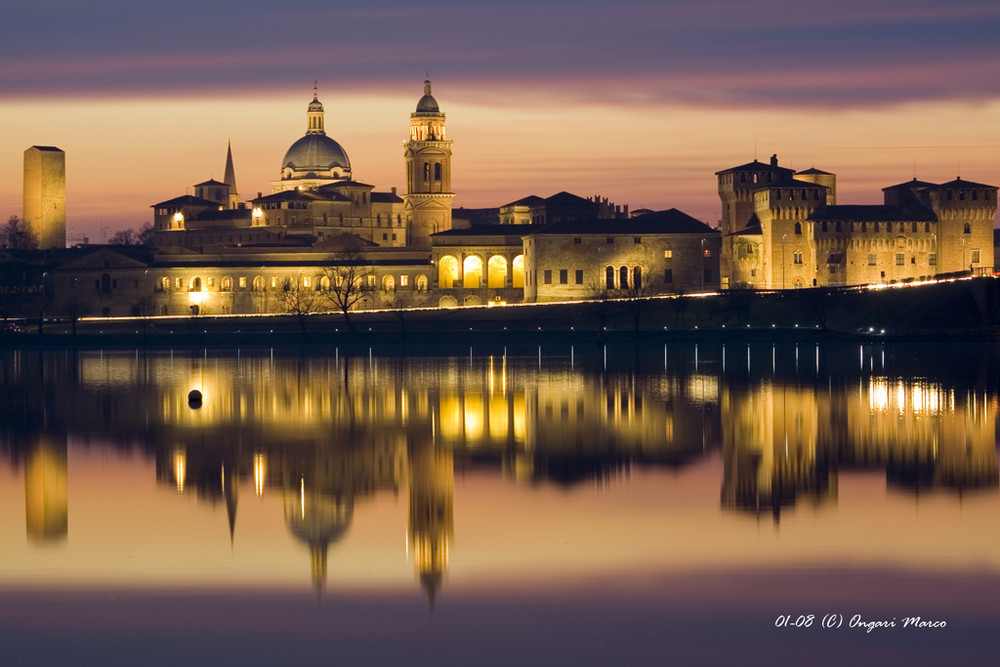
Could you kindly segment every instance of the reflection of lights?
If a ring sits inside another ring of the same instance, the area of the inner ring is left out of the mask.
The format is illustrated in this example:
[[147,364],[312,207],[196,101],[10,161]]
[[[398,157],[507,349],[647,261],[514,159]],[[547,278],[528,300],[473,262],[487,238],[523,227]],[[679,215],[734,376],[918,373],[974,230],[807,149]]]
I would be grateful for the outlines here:
[[255,492],[258,496],[262,497],[263,493],[266,474],[266,461],[264,453],[255,453],[253,459],[253,468]]
[[686,390],[688,396],[694,403],[713,404],[718,401],[718,378],[704,374],[694,374],[688,380]]
[[889,400],[888,384],[885,379],[877,378],[873,378],[869,384],[869,406],[872,411],[882,411],[886,410]]
[[304,477],[300,479],[300,508],[301,516],[304,520],[305,516],[305,496]]
[[177,489],[178,493],[182,493],[184,489],[186,474],[186,452],[182,449],[179,448],[174,450],[174,470]]

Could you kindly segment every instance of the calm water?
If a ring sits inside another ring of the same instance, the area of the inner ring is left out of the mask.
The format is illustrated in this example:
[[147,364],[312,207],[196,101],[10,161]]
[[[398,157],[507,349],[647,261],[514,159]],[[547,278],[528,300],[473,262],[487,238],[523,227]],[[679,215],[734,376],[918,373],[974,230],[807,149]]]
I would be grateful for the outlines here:
[[[16,664],[389,664],[404,659],[416,664],[840,664],[848,658],[889,664],[994,662],[1000,607],[1000,500],[997,463],[998,357],[995,346],[679,345],[638,350],[558,347],[460,350],[452,357],[394,357],[358,349],[308,357],[253,351],[0,353],[0,619],[6,661]],[[903,627],[904,619],[918,616],[946,627]],[[869,632],[851,621],[895,623]],[[188,402],[192,388],[204,394],[200,406]]]

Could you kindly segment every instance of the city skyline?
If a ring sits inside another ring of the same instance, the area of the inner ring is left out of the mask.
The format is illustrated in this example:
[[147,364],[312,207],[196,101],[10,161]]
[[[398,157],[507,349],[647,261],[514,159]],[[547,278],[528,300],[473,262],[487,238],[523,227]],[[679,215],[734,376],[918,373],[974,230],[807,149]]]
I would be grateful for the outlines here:
[[21,215],[22,154],[30,145],[55,145],[67,153],[67,230],[94,240],[153,219],[150,205],[185,191],[198,181],[222,177],[227,142],[231,140],[241,198],[267,191],[284,151],[303,131],[302,114],[315,79],[328,114],[327,132],[346,148],[358,179],[384,190],[406,187],[400,151],[407,134],[407,119],[429,74],[454,142],[456,208],[496,206],[530,194],[546,196],[562,190],[653,210],[676,207],[714,226],[721,212],[713,172],[777,153],[783,166],[836,172],[840,203],[878,203],[882,188],[915,177],[938,183],[960,176],[977,182],[1000,182],[995,156],[1000,140],[995,31],[1000,25],[1000,9],[987,2],[965,2],[945,7],[927,1],[809,7],[777,0],[751,9],[737,3],[597,4],[550,2],[541,7],[518,2],[456,3],[444,0],[418,11],[394,1],[348,10],[307,3],[279,11],[264,3],[241,3],[238,15],[223,7],[157,9],[114,3],[86,9],[57,1],[14,8],[12,37],[0,46],[0,107],[6,122],[0,166],[0,215]]

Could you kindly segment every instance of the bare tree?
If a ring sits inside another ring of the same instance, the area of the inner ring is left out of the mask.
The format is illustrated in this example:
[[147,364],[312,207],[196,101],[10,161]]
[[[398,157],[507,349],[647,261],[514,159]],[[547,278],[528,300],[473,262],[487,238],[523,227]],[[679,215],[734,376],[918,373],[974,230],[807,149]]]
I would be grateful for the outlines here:
[[346,326],[353,332],[354,326],[350,319],[349,312],[354,309],[375,291],[375,275],[371,266],[365,264],[363,258],[358,253],[346,253],[343,262],[325,270],[320,284],[319,295],[332,306],[343,313]]
[[111,236],[108,241],[108,245],[152,245],[154,228],[151,222],[146,222],[137,229],[128,229],[120,230]]
[[0,228],[0,248],[15,250],[33,250],[38,248],[38,241],[37,237],[31,229],[30,225],[15,215],[11,215],[5,225]]
[[[642,319],[654,304],[650,298],[664,293],[664,284],[659,280],[652,278],[647,266],[640,265],[627,269],[615,271],[613,285],[607,280],[602,284],[595,287],[595,297],[604,302],[608,300],[614,300],[614,304],[627,313],[632,320],[635,332],[639,332]],[[603,327],[604,318],[602,314],[601,318]]]
[[295,278],[286,278],[282,285],[282,296],[285,312],[296,315],[298,319],[302,333],[306,335],[306,318],[311,313],[318,312],[318,301],[316,289],[307,284],[301,274]]

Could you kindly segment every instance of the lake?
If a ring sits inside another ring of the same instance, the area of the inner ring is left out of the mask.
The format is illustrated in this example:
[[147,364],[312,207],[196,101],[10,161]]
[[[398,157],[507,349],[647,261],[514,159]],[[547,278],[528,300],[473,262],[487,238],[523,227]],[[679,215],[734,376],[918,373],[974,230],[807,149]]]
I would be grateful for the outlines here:
[[301,355],[278,349],[62,351],[0,351],[0,618],[6,664],[389,664],[400,660],[437,665],[794,664],[992,662],[999,645],[1000,549],[997,438],[999,348],[991,344],[731,343],[704,345],[473,347],[428,354],[418,349],[337,348]]

